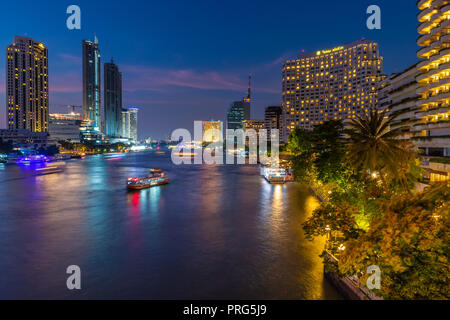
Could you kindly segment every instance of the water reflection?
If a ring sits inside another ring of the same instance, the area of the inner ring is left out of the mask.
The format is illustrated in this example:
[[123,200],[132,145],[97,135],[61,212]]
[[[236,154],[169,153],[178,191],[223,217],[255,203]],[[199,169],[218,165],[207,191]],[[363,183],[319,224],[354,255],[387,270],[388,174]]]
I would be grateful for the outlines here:
[[[85,160],[69,162],[64,173],[38,177],[29,176],[26,169],[11,165],[0,171],[0,200],[3,209],[0,213],[0,257],[0,298],[74,298],[73,293],[65,289],[65,268],[71,264],[80,265],[86,277],[83,298],[92,298],[267,299],[337,298],[337,294],[323,279],[322,265],[319,256],[322,246],[305,240],[301,225],[317,204],[306,189],[295,184],[271,185],[258,175],[256,166],[176,166],[170,163],[170,155],[134,154],[112,161],[99,157],[89,157]],[[126,192],[125,185],[127,177],[145,175],[151,167],[163,168],[169,175],[171,184],[133,192]]]

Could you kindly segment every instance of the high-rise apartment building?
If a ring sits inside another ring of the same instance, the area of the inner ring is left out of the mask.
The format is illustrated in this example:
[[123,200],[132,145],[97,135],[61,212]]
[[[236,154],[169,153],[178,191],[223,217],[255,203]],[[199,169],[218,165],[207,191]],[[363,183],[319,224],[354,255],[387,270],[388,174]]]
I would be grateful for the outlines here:
[[48,74],[48,50],[44,44],[27,37],[15,36],[13,44],[9,45],[6,50],[6,88],[7,124],[9,129],[25,129],[34,132],[48,132],[48,107],[49,103]]
[[121,137],[124,138],[128,139],[130,136],[130,113],[127,108],[123,108],[122,111],[121,132],[122,130]]
[[130,107],[129,109],[128,107],[129,117],[129,139],[135,142],[139,141],[138,140],[138,110],[140,110],[136,107]]
[[421,96],[417,106],[421,108],[416,114],[420,121],[420,126],[417,127],[417,134],[415,138],[416,143],[423,153],[430,156],[450,156],[450,5],[449,1],[439,0],[422,0],[417,2],[417,6],[421,11],[417,16],[420,23],[417,30],[420,35],[416,42],[421,48],[417,53],[418,58],[423,60],[417,65],[417,69],[422,73],[416,77],[419,87],[416,92]]
[[377,87],[382,71],[382,59],[379,55],[378,43],[366,39],[329,49],[321,50],[311,53],[301,53],[297,59],[284,61],[282,69],[282,104],[284,120],[284,140],[286,140],[291,131],[296,128],[312,129],[314,125],[322,123],[327,120],[333,120],[353,118],[371,108],[375,108],[377,103]]
[[97,37],[95,36],[94,42],[83,40],[82,45],[83,76],[82,82],[83,88],[83,118],[90,123],[90,127],[97,131],[101,131],[101,93],[100,70],[101,66],[100,61],[100,54]]
[[405,131],[401,138],[405,139],[409,139],[413,137],[415,133],[419,128],[416,117],[416,111],[418,110],[417,103],[419,99],[419,96],[416,92],[418,85],[416,81],[416,76],[420,73],[417,69],[417,63],[400,72],[393,74],[381,81],[379,85],[379,94],[378,98],[379,102],[378,109],[383,110],[387,110],[389,114],[398,114],[391,125],[391,129],[402,127]]
[[120,137],[122,133],[121,122],[122,124],[122,75],[117,65],[112,61],[104,64],[104,110],[105,132],[108,137]]

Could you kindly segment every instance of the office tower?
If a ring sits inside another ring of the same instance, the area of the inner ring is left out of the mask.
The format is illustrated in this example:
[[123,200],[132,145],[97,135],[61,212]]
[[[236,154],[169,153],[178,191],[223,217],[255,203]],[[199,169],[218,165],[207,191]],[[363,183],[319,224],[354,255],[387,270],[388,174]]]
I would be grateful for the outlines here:
[[401,127],[406,130],[401,138],[406,139],[410,139],[418,128],[416,124],[416,118],[415,113],[418,109],[416,105],[419,98],[419,96],[416,92],[418,85],[415,78],[420,72],[416,69],[417,64],[415,64],[398,73],[394,73],[380,82],[379,85],[378,109],[388,111],[388,114],[398,114],[391,126],[391,129],[395,129]]
[[[223,141],[223,125],[222,121],[210,120],[208,121],[202,121],[202,138],[203,142],[209,142],[207,143],[218,142]],[[217,136],[215,131],[213,130],[217,130],[219,134]]]
[[313,53],[301,53],[297,59],[284,61],[282,69],[282,103],[284,122],[283,129],[285,142],[290,132],[295,128],[312,129],[314,125],[322,123],[327,120],[354,118],[371,108],[375,108],[377,103],[377,85],[381,77],[382,67],[382,59],[379,55],[378,44],[372,41],[362,40],[330,49],[320,50]]
[[105,131],[106,135],[110,137],[120,137],[122,133],[121,122],[122,124],[122,75],[117,65],[112,61],[104,64],[104,109]]
[[94,42],[83,40],[82,45],[83,73],[83,116],[85,121],[88,121],[90,127],[97,131],[101,131],[101,116],[100,69],[100,52],[98,46],[98,40],[96,36]]
[[250,120],[251,112],[251,104],[250,106],[251,100],[251,76],[249,75],[248,93],[246,98],[245,96],[241,101],[234,101],[230,106],[227,112],[227,129],[234,129],[232,130],[240,129],[244,128],[243,120]]
[[64,114],[60,113],[49,114],[49,133],[52,138],[58,141],[64,140],[72,142],[80,142],[80,129],[82,121],[82,116],[78,113],[73,112]]
[[6,52],[6,94],[7,116],[8,129],[25,129],[34,132],[48,132],[48,107],[49,103],[48,74],[48,50],[45,45],[28,37],[14,36],[14,43],[8,46]]
[[138,140],[138,108],[136,107],[130,107],[129,109],[128,107],[129,117],[129,139],[135,142],[139,141]]
[[121,123],[122,127],[121,128],[122,132],[121,137],[126,139],[130,138],[130,113],[128,110],[128,109],[123,108],[122,111],[122,119]]
[[420,23],[417,30],[420,35],[417,41],[418,46],[422,47],[417,53],[417,57],[423,60],[417,65],[417,69],[422,73],[416,77],[419,87],[416,92],[421,96],[417,105],[421,109],[416,115],[420,120],[420,126],[417,127],[417,133],[415,139],[416,143],[421,151],[425,154],[431,156],[450,156],[450,42],[450,8],[448,1],[426,0],[417,1],[417,6],[421,11],[417,16]]
[[274,129],[278,129],[280,137],[282,137],[282,123],[283,125],[282,116],[282,110],[281,106],[270,106],[265,108],[265,115],[264,126],[267,131],[267,136],[270,137],[272,132],[271,130]]

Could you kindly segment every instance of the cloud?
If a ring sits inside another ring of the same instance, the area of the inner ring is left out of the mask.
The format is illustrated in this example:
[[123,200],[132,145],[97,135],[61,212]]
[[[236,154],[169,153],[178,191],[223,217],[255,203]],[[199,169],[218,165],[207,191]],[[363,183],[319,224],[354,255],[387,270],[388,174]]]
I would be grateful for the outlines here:
[[191,69],[168,69],[145,66],[129,65],[119,66],[123,74],[123,78],[124,90],[129,91],[157,91],[164,92],[169,91],[168,87],[173,86],[198,89],[207,90],[223,90],[242,91],[246,89],[245,80],[234,74],[224,72],[210,71],[201,72]]

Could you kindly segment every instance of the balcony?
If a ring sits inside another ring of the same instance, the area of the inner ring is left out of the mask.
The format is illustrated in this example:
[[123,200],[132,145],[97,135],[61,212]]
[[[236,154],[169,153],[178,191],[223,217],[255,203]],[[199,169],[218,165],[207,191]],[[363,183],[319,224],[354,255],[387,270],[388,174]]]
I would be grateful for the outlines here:
[[443,15],[450,15],[450,5],[447,5],[445,6],[440,9],[440,13]]
[[417,7],[421,10],[423,10],[429,7],[431,3],[431,0],[419,0],[417,3]]
[[450,42],[450,34],[445,34],[447,35],[443,35],[440,40],[441,42],[441,44],[443,44],[447,42]]
[[433,22],[429,21],[427,21],[422,23],[418,26],[417,30],[419,34],[429,34],[429,33],[431,29],[432,24],[433,26]]
[[417,50],[417,57],[420,59],[428,59],[428,57],[438,52],[439,51],[431,46]]
[[419,22],[424,22],[428,20],[433,13],[434,15],[434,9],[430,7],[422,11],[417,14],[417,18]]
[[419,36],[416,42],[418,46],[424,47],[422,46],[427,46],[431,43],[431,39],[432,35],[431,34],[427,34],[425,35]]
[[444,20],[446,21],[442,21],[440,25],[441,29],[449,29],[450,27],[450,20]]
[[446,62],[448,63],[441,64],[439,67],[439,70],[443,71],[446,70],[450,69],[450,62]]

